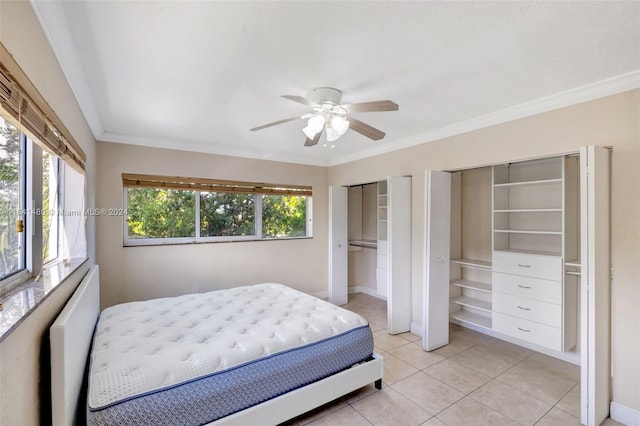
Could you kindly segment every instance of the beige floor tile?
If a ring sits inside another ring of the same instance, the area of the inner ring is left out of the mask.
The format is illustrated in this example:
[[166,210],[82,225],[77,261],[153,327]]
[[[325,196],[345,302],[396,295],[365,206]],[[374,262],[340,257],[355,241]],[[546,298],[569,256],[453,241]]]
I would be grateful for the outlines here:
[[490,380],[491,378],[470,368],[466,367],[451,360],[447,359],[424,370],[424,372],[465,394],[470,393]]
[[414,344],[408,344],[388,351],[391,355],[395,356],[416,368],[421,370],[446,359],[439,355],[424,351],[421,346]]
[[613,420],[611,418],[607,418],[601,425],[602,426],[624,426],[623,424]]
[[447,426],[447,425],[436,417],[433,417],[421,425],[422,426]]
[[474,331],[452,324],[450,325],[449,344],[431,352],[447,358],[451,357],[459,353],[464,351],[477,344],[487,340],[488,336],[483,335]]
[[[573,378],[573,373],[569,371],[563,373],[556,368],[548,368],[549,360],[546,366],[537,361],[535,356],[524,361],[498,377],[497,380],[547,403],[554,405],[560,401],[579,381]],[[568,370],[570,370],[575,366],[569,366]]]
[[392,387],[432,414],[436,414],[460,399],[464,397],[464,394],[426,374],[421,371],[398,382],[391,386]]
[[517,423],[468,396],[456,403],[436,416],[449,426],[476,426],[480,425],[503,426],[517,426]]
[[580,422],[579,418],[571,416],[567,413],[557,408],[552,408],[535,426],[580,426]]
[[580,384],[578,384],[570,391],[556,404],[556,408],[558,408],[575,417],[580,417],[581,413],[580,388]]
[[407,340],[397,336],[388,334],[386,330],[381,330],[373,333],[374,341],[374,345],[386,351],[405,345],[410,344]]
[[366,420],[363,416],[350,406],[346,406],[314,421],[308,424],[311,426],[371,426],[370,422]]
[[576,365],[554,358],[538,353],[534,353],[522,362],[531,369],[539,369],[554,375],[560,376],[569,380],[572,380],[577,383],[580,379],[580,367]]
[[335,411],[348,406],[348,405],[343,399],[339,398],[315,409],[294,419],[298,424],[302,426],[310,423]]
[[384,369],[383,382],[388,385],[392,384],[409,376],[418,372],[419,370],[413,367],[401,360],[387,353],[384,357]]
[[474,399],[508,417],[522,425],[533,425],[547,413],[552,407],[552,406],[496,381],[491,381],[470,394]]
[[387,328],[387,323],[388,319],[386,314],[381,314],[383,315],[377,315],[365,318],[369,321],[369,323],[373,333],[382,330],[386,330]]
[[419,425],[432,416],[431,414],[411,401],[400,393],[389,387],[381,391],[360,400],[353,404],[353,408],[374,425],[387,425],[391,426],[404,425],[408,426],[413,425]]
[[[375,387],[373,383],[372,383],[365,386],[346,395],[342,398],[349,404],[352,404],[378,391]],[[387,387],[384,383],[382,387]]]
[[422,339],[422,337],[410,332],[407,332],[403,333],[397,335],[400,337],[401,337],[410,342],[414,342],[421,341]]
[[517,364],[529,355],[531,351],[521,347],[504,342],[496,341],[479,343],[465,351],[451,357],[452,360],[475,370],[490,377],[495,377],[503,373]]

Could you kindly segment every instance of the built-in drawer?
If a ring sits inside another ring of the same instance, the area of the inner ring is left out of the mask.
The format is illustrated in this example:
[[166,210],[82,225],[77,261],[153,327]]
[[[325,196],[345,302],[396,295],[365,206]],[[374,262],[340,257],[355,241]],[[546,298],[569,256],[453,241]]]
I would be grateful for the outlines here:
[[493,271],[532,277],[556,281],[562,281],[563,270],[562,257],[538,255],[523,253],[519,253],[500,251],[494,251],[492,261]]
[[562,327],[562,305],[552,304],[505,294],[493,292],[492,297],[492,307],[493,311],[556,327]]
[[562,347],[562,336],[561,329],[515,317],[494,312],[492,322],[493,330],[497,332],[545,347],[549,348],[556,351],[561,351]]
[[562,304],[562,283],[558,281],[553,281],[517,275],[494,272],[492,275],[492,288],[493,292],[502,293],[527,298],[549,303]]

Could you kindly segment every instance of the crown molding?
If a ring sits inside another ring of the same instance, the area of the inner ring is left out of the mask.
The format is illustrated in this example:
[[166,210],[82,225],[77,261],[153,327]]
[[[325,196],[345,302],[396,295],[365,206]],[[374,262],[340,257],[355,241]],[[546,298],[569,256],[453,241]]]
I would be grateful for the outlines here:
[[413,136],[401,139],[352,154],[339,157],[328,162],[328,166],[335,166],[418,145],[523,118],[558,109],[596,99],[635,89],[640,87],[640,70],[635,70],[624,74],[530,101],[511,107],[435,129]]
[[242,149],[223,147],[201,142],[156,138],[142,137],[124,134],[109,132],[104,132],[96,139],[100,142],[108,142],[158,148],[211,154],[269,161],[299,164],[303,165],[327,167],[328,163],[326,160],[302,158],[298,157],[274,154],[266,154],[253,150]]
[[104,131],[102,123],[89,88],[81,62],[63,10],[59,1],[47,1],[29,0],[31,5],[52,50],[61,68],[87,122],[96,140]]
[[248,158],[329,167],[356,161],[484,128],[527,117],[634,89],[640,88],[640,70],[634,70],[630,72],[507,108],[408,137],[386,143],[354,153],[341,156],[330,160],[301,158],[296,156],[260,153],[254,150],[228,148],[197,142],[189,142],[145,137],[105,132],[87,81],[60,2],[52,1],[29,0],[74,95],[96,139],[109,142],[191,151]]

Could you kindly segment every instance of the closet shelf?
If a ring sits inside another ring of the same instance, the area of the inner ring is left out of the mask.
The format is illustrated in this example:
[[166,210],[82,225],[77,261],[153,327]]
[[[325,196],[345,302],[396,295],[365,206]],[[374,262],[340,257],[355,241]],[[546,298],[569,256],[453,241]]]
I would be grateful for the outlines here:
[[467,296],[458,296],[460,297],[455,297],[450,300],[457,304],[489,312],[491,312],[491,302],[482,300]]
[[492,327],[491,318],[478,314],[468,311],[462,310],[451,312],[450,317],[451,319],[489,329]]
[[474,268],[478,269],[491,270],[492,265],[490,261],[485,261],[473,259],[459,258],[455,259],[451,259],[452,263],[458,264],[464,267]]
[[371,248],[377,248],[377,241],[375,240],[349,240],[349,245],[353,246]]
[[562,178],[556,178],[552,179],[534,180],[517,182],[501,183],[492,185],[497,188],[498,187],[510,187],[528,185],[552,184],[555,183],[562,183]]
[[502,229],[494,229],[494,232],[499,233],[509,233],[528,234],[551,235],[562,235],[562,231],[554,231],[532,230],[522,230],[506,229],[508,230]]
[[548,212],[562,212],[561,208],[555,209],[557,208],[541,208],[537,209],[498,209],[494,210],[494,213],[527,213]]
[[547,256],[558,257],[562,255],[563,254],[559,251],[553,251],[531,250],[508,249],[507,249],[495,249],[494,251],[506,252],[513,253],[517,253],[530,254]]
[[467,280],[455,280],[450,283],[456,286],[475,290],[490,293],[492,292],[492,288],[491,284],[486,283]]

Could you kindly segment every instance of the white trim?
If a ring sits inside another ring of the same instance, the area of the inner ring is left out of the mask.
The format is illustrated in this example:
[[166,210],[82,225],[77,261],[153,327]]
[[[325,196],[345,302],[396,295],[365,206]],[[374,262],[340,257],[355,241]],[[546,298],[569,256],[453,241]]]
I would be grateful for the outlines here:
[[209,141],[194,141],[147,137],[116,133],[107,131],[96,137],[98,141],[133,145],[184,151],[204,153],[219,155],[262,160],[269,161],[290,163],[326,167],[330,164],[325,160],[320,159],[302,158],[297,156],[293,156],[260,152],[255,150],[221,146]]
[[430,142],[527,117],[611,95],[638,88],[640,87],[640,70],[635,70],[627,73],[533,100],[517,105],[432,130],[423,133],[373,147],[356,153],[343,156],[329,161],[327,166],[334,166]]
[[69,30],[69,26],[60,2],[29,0],[31,5],[53,52],[85,117],[95,138],[105,132],[92,95],[72,36]]
[[355,285],[357,286],[349,286],[348,289],[348,293],[350,294],[359,293],[363,293],[381,300],[387,301],[387,298],[382,296],[378,293],[376,288],[374,288],[363,286]]
[[319,291],[321,292],[316,292],[306,293],[308,294],[315,297],[323,300],[327,300],[328,298],[328,291]]
[[640,426],[640,411],[633,409],[612,401],[610,405],[610,418],[625,425],[630,426]]
[[580,366],[580,353],[574,352],[559,352],[522,340],[482,327],[450,318],[450,322],[486,335],[488,335],[526,348],[549,356],[558,359],[568,362],[575,365]]
[[102,133],[97,139],[101,141],[198,152],[239,157],[300,164],[330,167],[426,143],[531,116],[634,89],[640,88],[640,70],[635,70],[627,73],[533,100],[527,102],[438,128],[416,135],[382,144],[330,160],[303,158],[296,156],[265,154],[251,150],[217,146],[208,142],[190,141],[152,138],[109,132]]
[[330,160],[303,158],[296,156],[260,153],[255,150],[216,146],[207,141],[182,141],[113,133],[105,131],[89,88],[62,6],[57,2],[30,0],[31,5],[52,48],[67,80],[96,139],[102,141],[233,156],[247,158],[320,166],[334,166],[417,145],[561,108],[634,89],[640,87],[640,70],[635,70],[527,102],[429,131],[424,133],[393,141]]
[[419,336],[423,336],[424,330],[420,323],[416,322],[413,322],[411,323],[410,332]]

